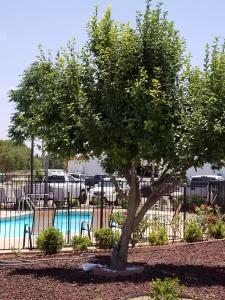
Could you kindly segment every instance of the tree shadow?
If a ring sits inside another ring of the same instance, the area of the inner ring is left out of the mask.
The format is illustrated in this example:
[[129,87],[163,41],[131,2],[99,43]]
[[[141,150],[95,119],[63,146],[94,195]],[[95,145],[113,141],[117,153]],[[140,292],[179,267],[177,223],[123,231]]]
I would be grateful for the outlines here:
[[[181,265],[171,264],[159,264],[151,265],[144,263],[136,263],[137,265],[141,265],[145,267],[145,269],[142,274],[125,276],[117,276],[111,279],[94,275],[90,272],[85,272],[78,267],[46,267],[37,268],[32,265],[32,267],[27,266],[22,268],[18,268],[11,271],[9,275],[14,275],[27,276],[31,275],[40,278],[49,277],[62,282],[77,283],[81,285],[92,284],[99,284],[107,282],[120,282],[129,281],[134,283],[149,282],[156,278],[164,279],[166,277],[178,278],[182,284],[193,287],[208,286],[221,286],[225,287],[225,267],[214,266],[194,265],[185,264]],[[108,261],[105,257],[101,261],[100,256],[98,262],[102,263]]]

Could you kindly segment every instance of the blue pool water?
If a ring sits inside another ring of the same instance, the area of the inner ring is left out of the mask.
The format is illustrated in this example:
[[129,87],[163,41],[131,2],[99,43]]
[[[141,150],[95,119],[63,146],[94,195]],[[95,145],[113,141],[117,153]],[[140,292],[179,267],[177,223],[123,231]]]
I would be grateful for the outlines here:
[[[79,234],[80,230],[80,226],[83,221],[90,223],[92,215],[90,212],[78,211],[73,211],[68,213],[67,211],[57,211],[54,222],[54,227],[58,228],[64,235],[68,234],[72,235]],[[5,218],[0,219],[0,238],[23,238],[24,226],[26,224],[32,225],[33,216],[34,215],[30,214],[25,216],[13,216]]]

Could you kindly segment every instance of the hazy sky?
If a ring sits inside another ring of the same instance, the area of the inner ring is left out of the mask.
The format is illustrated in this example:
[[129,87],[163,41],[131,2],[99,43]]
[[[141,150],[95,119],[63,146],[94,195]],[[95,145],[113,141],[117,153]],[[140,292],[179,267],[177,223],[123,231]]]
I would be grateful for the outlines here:
[[[13,112],[13,106],[8,100],[7,93],[10,88],[17,86],[24,69],[35,60],[35,58],[38,53],[38,45],[42,44],[45,49],[49,49],[54,52],[61,46],[65,46],[68,40],[74,37],[76,38],[78,50],[83,45],[86,39],[86,25],[92,14],[94,6],[98,4],[101,14],[109,3],[112,6],[113,16],[116,20],[125,22],[130,21],[133,26],[135,23],[135,16],[136,10],[143,10],[145,6],[144,0],[67,0],[6,0],[0,0],[0,139],[6,139],[8,127],[10,123],[10,117]],[[169,18],[175,22],[176,29],[180,30],[181,34],[187,41],[188,49],[193,55],[193,64],[198,65],[202,65],[205,44],[213,41],[214,36],[225,37],[225,0],[164,0],[164,7],[169,13]]]

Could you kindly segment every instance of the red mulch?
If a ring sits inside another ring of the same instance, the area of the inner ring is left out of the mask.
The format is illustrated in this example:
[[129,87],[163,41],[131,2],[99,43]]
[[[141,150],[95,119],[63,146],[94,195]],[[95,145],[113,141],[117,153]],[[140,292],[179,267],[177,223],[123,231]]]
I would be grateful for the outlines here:
[[[129,251],[129,261],[133,263],[137,262],[145,265],[145,271],[140,275],[109,279],[105,278],[97,277],[90,273],[82,271],[80,268],[81,263],[94,261],[106,264],[109,260],[107,254],[97,255],[93,258],[80,258],[76,255],[72,255],[66,254],[53,257],[55,258],[39,256],[29,257],[24,256],[18,257],[0,256],[0,299],[20,300],[47,299],[60,299],[67,300],[79,299],[83,300],[94,299],[96,300],[105,299],[109,300],[126,299],[128,296],[148,292],[150,288],[150,282],[155,278],[178,277],[180,281],[185,287],[185,293],[200,300],[225,300],[225,241],[216,241],[189,245],[185,244],[179,244],[157,247],[151,247],[135,248]],[[16,260],[17,265],[9,264],[15,261]],[[4,265],[4,261],[9,263]]]

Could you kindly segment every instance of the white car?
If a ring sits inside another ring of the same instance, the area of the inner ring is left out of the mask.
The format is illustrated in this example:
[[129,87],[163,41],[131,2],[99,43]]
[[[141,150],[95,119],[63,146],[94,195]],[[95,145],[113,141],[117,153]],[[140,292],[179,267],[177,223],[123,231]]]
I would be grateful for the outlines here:
[[72,198],[78,198],[80,203],[81,204],[85,204],[87,199],[87,195],[86,188],[84,181],[82,181],[68,174],[63,174],[57,175],[56,174],[48,176],[47,180],[51,191],[55,194],[54,197],[57,198],[57,190],[59,195],[59,191],[63,191],[64,196],[64,199],[68,197],[71,199]]
[[90,204],[97,204],[96,200],[97,201],[100,201],[101,197],[102,194],[103,196],[104,201],[108,202],[109,203],[114,203],[117,199],[117,194],[115,184],[107,178],[102,181],[101,181],[92,188],[90,189],[89,193],[90,201],[89,199]]

